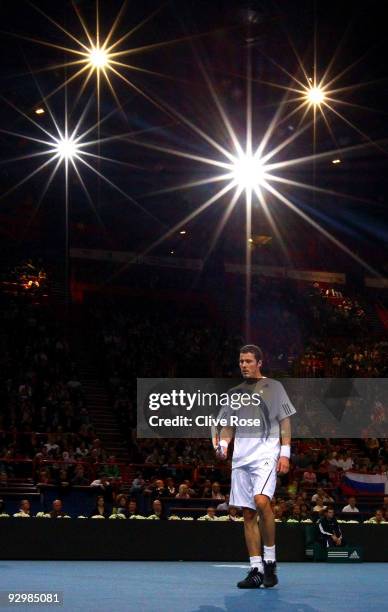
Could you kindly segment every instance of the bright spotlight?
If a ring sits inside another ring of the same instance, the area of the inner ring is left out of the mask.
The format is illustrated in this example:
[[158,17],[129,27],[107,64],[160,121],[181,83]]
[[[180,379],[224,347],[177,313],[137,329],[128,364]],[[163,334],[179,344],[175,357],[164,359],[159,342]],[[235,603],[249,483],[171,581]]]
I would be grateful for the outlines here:
[[89,53],[89,62],[92,67],[96,69],[100,69],[108,66],[109,62],[109,58],[108,54],[104,49],[97,47],[93,47]]
[[56,142],[55,147],[55,151],[61,160],[71,160],[77,153],[78,146],[76,142],[71,138],[64,137]]
[[325,97],[324,92],[320,87],[310,87],[307,92],[307,98],[310,103],[314,105],[318,105],[322,103]]
[[234,161],[232,172],[234,180],[241,189],[250,190],[254,189],[261,185],[264,177],[264,168],[260,159],[256,156],[247,154],[243,154]]

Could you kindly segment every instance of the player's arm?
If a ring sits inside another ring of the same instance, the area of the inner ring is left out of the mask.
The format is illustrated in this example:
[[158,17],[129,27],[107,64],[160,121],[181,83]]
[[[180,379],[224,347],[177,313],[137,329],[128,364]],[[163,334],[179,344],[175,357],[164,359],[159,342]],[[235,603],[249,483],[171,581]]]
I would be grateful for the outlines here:
[[288,416],[280,421],[280,433],[281,447],[280,454],[278,462],[277,471],[280,473],[284,474],[288,473],[289,469],[290,458],[291,450],[291,421]]
[[220,432],[218,444],[216,451],[217,456],[221,459],[227,459],[227,453],[228,447],[234,435],[234,428],[230,426],[224,426]]

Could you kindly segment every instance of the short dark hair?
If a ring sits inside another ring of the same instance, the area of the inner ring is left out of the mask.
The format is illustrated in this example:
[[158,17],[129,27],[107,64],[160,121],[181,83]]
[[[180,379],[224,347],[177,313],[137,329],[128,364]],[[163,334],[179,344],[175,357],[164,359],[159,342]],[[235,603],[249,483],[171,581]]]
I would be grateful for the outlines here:
[[240,348],[240,353],[250,353],[254,354],[256,361],[263,361],[263,353],[260,347],[256,345],[252,344],[247,344]]

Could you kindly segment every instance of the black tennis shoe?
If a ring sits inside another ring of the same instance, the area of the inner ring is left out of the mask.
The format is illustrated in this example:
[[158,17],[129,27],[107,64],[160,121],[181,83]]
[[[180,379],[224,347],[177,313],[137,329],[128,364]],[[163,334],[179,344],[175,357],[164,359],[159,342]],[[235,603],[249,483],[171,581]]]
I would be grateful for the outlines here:
[[278,582],[278,579],[276,571],[276,562],[267,561],[267,563],[264,559],[264,572],[263,583],[266,588],[274,587]]
[[237,583],[237,587],[243,589],[249,589],[260,588],[263,583],[263,574],[259,572],[258,568],[255,567],[250,569],[245,579]]

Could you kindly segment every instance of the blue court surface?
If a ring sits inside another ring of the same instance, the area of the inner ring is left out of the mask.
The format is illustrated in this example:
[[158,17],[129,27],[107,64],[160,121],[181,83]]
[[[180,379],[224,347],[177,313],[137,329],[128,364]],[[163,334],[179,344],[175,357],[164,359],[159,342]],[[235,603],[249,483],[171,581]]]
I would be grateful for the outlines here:
[[[246,573],[248,565],[232,563],[170,562],[156,562],[44,561],[0,561],[0,591],[63,591],[65,605],[52,607],[66,612],[131,611],[154,612],[256,612],[260,610],[290,612],[313,612],[318,611],[353,612],[380,611],[387,609],[388,593],[388,564],[367,563],[361,564],[281,563],[278,570],[280,583],[276,588],[245,591],[238,590],[235,585]],[[13,604],[13,608],[24,610],[51,609],[46,605],[29,605]],[[8,606],[0,609],[8,610],[13,609]]]

